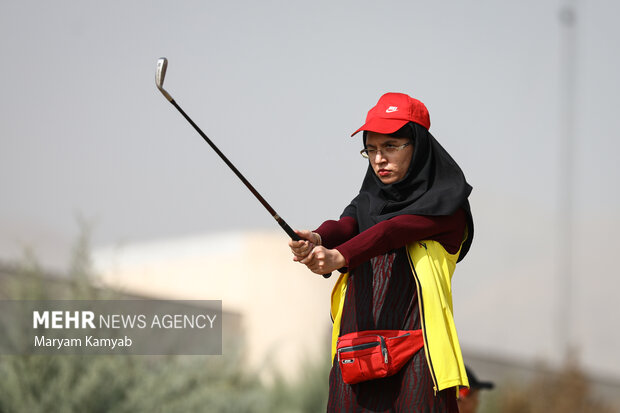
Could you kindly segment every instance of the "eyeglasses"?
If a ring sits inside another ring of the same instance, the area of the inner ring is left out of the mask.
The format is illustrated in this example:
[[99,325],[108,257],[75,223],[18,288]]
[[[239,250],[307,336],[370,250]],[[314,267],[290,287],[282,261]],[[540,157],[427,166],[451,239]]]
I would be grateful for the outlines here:
[[411,144],[411,142],[408,142],[402,145],[398,146],[389,144],[379,149],[370,149],[366,148],[361,150],[360,153],[364,158],[372,158],[376,157],[378,151],[384,155],[390,155],[402,150],[407,146]]

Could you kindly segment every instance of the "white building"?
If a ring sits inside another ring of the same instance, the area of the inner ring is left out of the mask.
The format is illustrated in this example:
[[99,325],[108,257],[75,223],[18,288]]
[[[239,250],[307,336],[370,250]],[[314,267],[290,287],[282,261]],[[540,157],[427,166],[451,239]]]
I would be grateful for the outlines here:
[[242,333],[224,327],[224,353],[227,340],[246,340],[249,361],[255,369],[273,361],[282,372],[294,373],[298,364],[320,357],[329,357],[329,335],[331,331],[331,321],[329,313],[331,289],[338,276],[337,272],[328,280],[307,270],[303,265],[293,262],[285,234],[278,232],[225,232],[167,241],[153,242],[99,250],[94,253],[95,266],[104,284],[126,293],[164,299],[193,300],[222,300],[223,311],[237,313],[242,317]]

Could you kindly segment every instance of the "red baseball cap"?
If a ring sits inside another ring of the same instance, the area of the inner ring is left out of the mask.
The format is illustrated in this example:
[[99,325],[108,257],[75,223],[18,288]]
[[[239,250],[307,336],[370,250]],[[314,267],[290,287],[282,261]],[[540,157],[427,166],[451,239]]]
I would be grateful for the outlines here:
[[430,119],[428,111],[424,104],[420,101],[402,93],[387,93],[382,96],[374,107],[370,109],[367,115],[365,124],[353,133],[351,137],[361,131],[370,131],[383,134],[390,134],[397,131],[410,121],[417,123],[423,126],[428,130],[430,127]]

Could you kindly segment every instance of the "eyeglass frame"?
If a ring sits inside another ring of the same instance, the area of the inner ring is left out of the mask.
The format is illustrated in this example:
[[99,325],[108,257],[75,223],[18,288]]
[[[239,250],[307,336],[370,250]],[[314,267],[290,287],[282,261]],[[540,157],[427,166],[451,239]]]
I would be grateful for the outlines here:
[[[383,149],[379,148],[370,150],[367,148],[362,149],[360,152],[361,156],[366,159],[370,159],[371,156],[369,152],[371,151],[376,152],[372,156],[373,158],[377,156],[378,153],[382,153],[385,157],[386,154],[393,154],[399,152],[413,142],[407,142],[401,145],[396,146],[389,144],[383,147]],[[394,151],[383,152],[387,149],[393,150]]]

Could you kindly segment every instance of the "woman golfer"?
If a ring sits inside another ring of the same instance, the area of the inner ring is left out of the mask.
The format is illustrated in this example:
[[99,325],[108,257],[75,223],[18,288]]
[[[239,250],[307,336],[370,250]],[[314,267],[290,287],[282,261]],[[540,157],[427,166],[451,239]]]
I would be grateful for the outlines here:
[[325,221],[316,231],[297,230],[303,241],[289,241],[295,259],[319,275],[339,270],[341,274],[332,292],[331,313],[334,322],[332,337],[332,367],[329,380],[328,412],[457,412],[457,388],[468,384],[452,313],[451,279],[456,263],[464,258],[468,251],[473,237],[473,223],[468,200],[471,189],[458,165],[429,132],[430,120],[427,108],[419,101],[401,93],[386,93],[368,113],[365,124],[353,134],[363,131],[363,155],[370,162],[359,193],[344,210],[339,221]]

